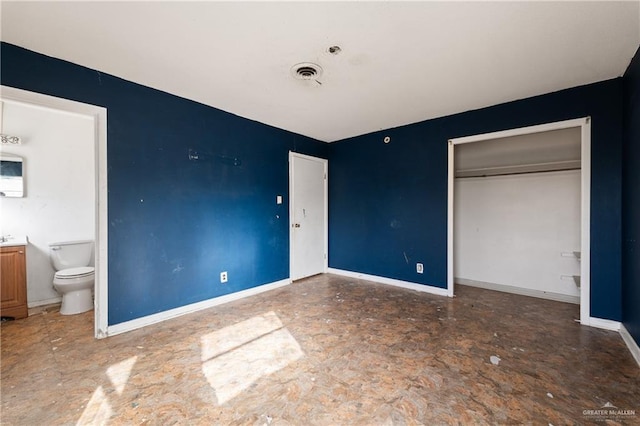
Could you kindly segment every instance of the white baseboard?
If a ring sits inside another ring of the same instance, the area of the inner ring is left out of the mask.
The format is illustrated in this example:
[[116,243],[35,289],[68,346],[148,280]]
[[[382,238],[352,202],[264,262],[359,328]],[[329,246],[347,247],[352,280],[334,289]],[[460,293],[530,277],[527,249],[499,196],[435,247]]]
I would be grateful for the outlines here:
[[453,278],[456,284],[469,286],[521,295],[546,299],[568,303],[580,304],[580,296],[575,296],[567,295],[540,290],[530,289],[506,285],[486,282],[460,278]]
[[631,353],[634,358],[640,367],[640,347],[631,335],[623,324],[622,324],[619,332]]
[[47,305],[61,303],[62,299],[61,297],[55,297],[57,298],[53,298],[44,300],[28,302],[27,304],[28,308],[30,308]]
[[448,296],[448,292],[446,288],[442,288],[421,284],[372,275],[333,268],[328,268],[327,273],[353,278],[371,281],[379,283],[413,290],[443,296]]
[[581,324],[591,326],[593,327],[608,330],[616,331],[620,331],[621,327],[621,323],[619,321],[615,321],[611,320],[598,318],[594,317],[589,317],[587,325],[583,323]]
[[291,284],[291,279],[286,279],[225,295],[180,307],[117,324],[112,326],[108,326],[105,337],[112,336],[140,328],[191,313],[258,294]]

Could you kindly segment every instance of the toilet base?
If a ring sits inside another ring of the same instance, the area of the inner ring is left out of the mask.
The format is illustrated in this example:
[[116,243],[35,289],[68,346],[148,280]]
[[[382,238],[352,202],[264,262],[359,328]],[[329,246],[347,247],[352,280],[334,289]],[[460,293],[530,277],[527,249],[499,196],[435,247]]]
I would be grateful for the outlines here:
[[63,294],[60,312],[61,315],[72,315],[86,312],[94,308],[92,293],[92,288],[71,291]]

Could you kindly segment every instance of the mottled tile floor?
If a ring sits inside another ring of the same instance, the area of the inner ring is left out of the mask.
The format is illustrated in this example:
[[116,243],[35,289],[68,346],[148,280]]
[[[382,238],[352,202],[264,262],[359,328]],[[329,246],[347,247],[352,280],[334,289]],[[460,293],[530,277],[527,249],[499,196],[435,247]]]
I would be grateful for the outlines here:
[[[48,311],[1,326],[1,423],[5,425],[110,424],[390,425],[485,424],[581,424],[602,421],[625,424],[640,424],[640,370],[617,333],[580,326],[574,320],[580,314],[576,305],[458,286],[452,299],[331,275],[320,275],[289,286],[103,340],[93,340],[93,312],[67,317]],[[585,410],[597,410],[609,403],[623,410],[635,410],[639,415],[611,418],[585,415]]]

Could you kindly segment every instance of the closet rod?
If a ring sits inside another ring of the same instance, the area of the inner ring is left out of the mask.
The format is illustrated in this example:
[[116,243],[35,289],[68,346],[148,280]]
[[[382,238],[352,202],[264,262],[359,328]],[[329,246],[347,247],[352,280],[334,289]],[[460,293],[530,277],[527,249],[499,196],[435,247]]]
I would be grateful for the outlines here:
[[485,177],[502,176],[513,175],[534,174],[555,172],[562,171],[581,170],[580,166],[579,168],[571,167],[573,168],[564,168],[551,170],[535,171],[511,172],[505,173],[485,174],[481,175],[465,176],[460,177],[456,176],[455,179],[461,179],[472,178]]

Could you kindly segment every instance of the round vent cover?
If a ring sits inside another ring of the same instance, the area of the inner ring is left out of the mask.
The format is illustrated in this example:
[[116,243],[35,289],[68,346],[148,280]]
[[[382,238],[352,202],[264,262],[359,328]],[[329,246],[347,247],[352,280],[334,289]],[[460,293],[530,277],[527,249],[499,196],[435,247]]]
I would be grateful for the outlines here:
[[322,73],[322,69],[319,65],[312,63],[304,62],[306,63],[300,63],[295,65],[291,68],[291,72],[294,77],[301,80],[316,80],[320,77]]

